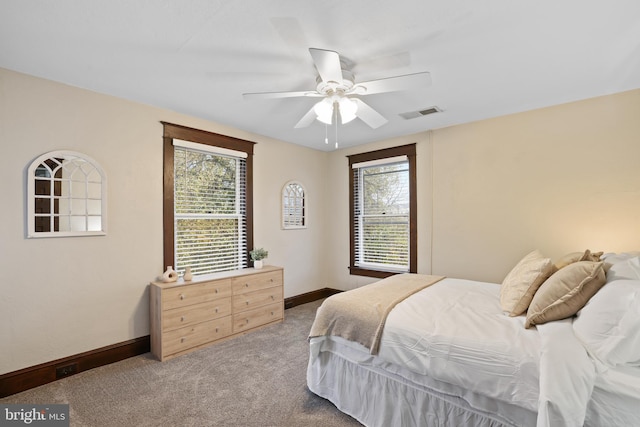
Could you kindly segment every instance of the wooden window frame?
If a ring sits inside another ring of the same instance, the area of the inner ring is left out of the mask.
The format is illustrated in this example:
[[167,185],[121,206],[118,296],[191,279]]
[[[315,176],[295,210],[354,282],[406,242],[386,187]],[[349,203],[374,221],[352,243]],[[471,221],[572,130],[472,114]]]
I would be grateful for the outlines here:
[[165,122],[161,122],[163,126],[163,234],[164,238],[163,247],[163,270],[168,266],[173,266],[175,258],[174,201],[174,151],[173,140],[178,139],[247,153],[246,164],[246,234],[247,252],[245,256],[246,264],[249,265],[249,252],[253,246],[253,158],[254,142]]
[[410,228],[409,235],[409,273],[417,273],[417,201],[416,156],[416,143],[346,156],[349,160],[349,209],[350,215],[349,219],[350,229],[350,260],[349,269],[351,275],[355,275],[379,278],[383,278],[398,274],[397,272],[369,269],[355,266],[356,241],[354,221],[355,210],[354,189],[354,175],[352,172],[352,165],[358,163],[395,157],[400,156],[407,156],[409,167],[409,187],[410,207],[409,224]]

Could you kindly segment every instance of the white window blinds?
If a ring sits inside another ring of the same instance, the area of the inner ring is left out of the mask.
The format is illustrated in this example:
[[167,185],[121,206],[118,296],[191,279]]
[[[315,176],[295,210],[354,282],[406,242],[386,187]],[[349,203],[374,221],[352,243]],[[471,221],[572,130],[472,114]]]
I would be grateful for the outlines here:
[[174,193],[175,269],[181,274],[188,265],[194,275],[245,268],[247,247],[246,216],[246,161],[243,157],[204,150],[193,146],[186,148],[174,143]]
[[401,157],[353,165],[354,233],[355,266],[367,269],[404,272],[409,271],[410,227],[409,163],[405,155]]

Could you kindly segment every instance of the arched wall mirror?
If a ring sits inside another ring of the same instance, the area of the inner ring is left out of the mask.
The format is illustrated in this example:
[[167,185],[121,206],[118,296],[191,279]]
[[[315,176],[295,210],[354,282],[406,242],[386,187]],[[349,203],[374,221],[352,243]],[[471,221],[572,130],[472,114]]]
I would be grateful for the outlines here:
[[307,203],[305,190],[301,183],[294,181],[290,181],[285,184],[282,190],[282,229],[298,229],[307,227]]
[[27,174],[28,190],[27,200],[28,216],[28,238],[106,235],[106,177],[99,164],[86,155],[71,151],[53,151],[42,155],[30,164]]

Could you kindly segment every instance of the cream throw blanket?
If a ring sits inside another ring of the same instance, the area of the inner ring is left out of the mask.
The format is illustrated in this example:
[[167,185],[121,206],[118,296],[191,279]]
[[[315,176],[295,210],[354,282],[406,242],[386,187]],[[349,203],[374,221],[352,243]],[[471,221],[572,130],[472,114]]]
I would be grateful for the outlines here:
[[397,304],[413,294],[443,279],[441,276],[414,274],[407,273],[388,277],[372,284],[334,295],[326,299],[318,310],[308,338],[329,335],[338,336],[361,344],[370,350],[370,354],[377,354],[379,343],[387,316]]

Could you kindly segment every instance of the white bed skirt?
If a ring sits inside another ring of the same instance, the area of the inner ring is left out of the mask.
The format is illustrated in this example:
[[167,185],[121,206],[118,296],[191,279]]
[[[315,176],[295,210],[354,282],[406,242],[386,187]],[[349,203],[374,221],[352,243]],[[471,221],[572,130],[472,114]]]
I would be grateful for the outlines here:
[[[447,394],[407,378],[412,375],[404,371],[401,376],[388,367],[383,368],[376,365],[375,357],[355,350],[351,344],[340,343],[340,339],[321,337],[310,339],[310,358],[307,373],[307,385],[312,392],[332,402],[341,411],[353,417],[367,427],[410,426],[473,426],[492,427],[515,426],[536,426],[536,413],[503,402],[499,402],[464,390],[458,390],[450,384],[440,384],[440,389],[447,388]],[[340,347],[339,353],[327,349]]]

